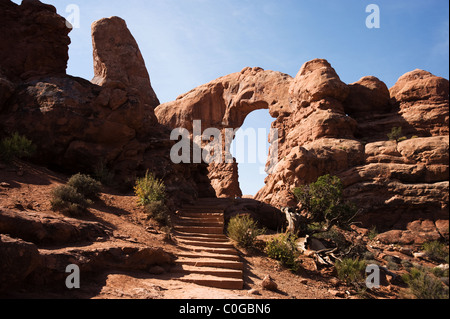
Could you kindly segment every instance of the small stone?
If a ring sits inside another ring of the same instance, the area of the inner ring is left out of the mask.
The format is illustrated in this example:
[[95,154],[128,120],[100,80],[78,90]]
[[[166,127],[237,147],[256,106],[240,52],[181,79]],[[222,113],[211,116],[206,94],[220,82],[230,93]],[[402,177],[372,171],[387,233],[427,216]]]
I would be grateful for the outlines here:
[[329,289],[328,292],[334,296],[340,298],[346,298],[347,296],[345,292],[332,289]]
[[422,258],[426,257],[427,253],[426,255],[426,252],[418,252],[413,254],[414,258]]
[[330,279],[329,280],[330,285],[334,286],[335,287],[339,286],[340,284],[340,280],[337,278],[334,277]]
[[353,289],[345,292],[347,293],[347,294],[351,296],[353,296],[357,294],[357,291]]
[[277,284],[276,284],[270,276],[271,275],[267,275],[262,282],[262,284],[261,284],[263,289],[271,291],[276,291],[278,288]]
[[401,247],[399,250],[399,252],[408,256],[413,256],[412,249],[410,248],[405,247]]

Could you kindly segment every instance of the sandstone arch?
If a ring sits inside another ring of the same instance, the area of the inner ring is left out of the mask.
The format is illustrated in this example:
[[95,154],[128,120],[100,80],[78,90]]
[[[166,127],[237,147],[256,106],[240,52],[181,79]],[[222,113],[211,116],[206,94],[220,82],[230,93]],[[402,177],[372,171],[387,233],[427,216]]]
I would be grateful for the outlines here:
[[[284,114],[288,114],[292,111],[288,91],[293,79],[289,75],[273,71],[266,71],[260,68],[252,68],[248,67],[239,72],[228,75],[196,88],[187,93],[180,96],[174,101],[160,105],[154,110],[159,122],[172,128],[186,128],[192,133],[194,120],[201,120],[202,126],[202,131],[207,128],[216,128],[222,131],[222,136],[225,136],[225,129],[231,129],[236,130],[242,126],[247,115],[256,110],[267,109],[272,117],[277,118]],[[208,177],[218,197],[227,197],[242,196],[239,184],[237,162],[232,163],[210,164]],[[223,148],[223,157],[230,156],[229,150]]]

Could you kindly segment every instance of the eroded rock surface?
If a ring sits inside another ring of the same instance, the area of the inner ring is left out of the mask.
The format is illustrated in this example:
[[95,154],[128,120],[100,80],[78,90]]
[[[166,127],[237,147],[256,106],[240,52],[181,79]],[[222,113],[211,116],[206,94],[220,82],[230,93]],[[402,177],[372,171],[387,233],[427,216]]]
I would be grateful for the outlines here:
[[69,41],[65,19],[56,14],[56,9],[52,6],[43,4],[37,1],[25,1],[19,6],[9,1],[2,1],[2,25],[9,29],[1,34],[1,44],[8,46],[11,42],[11,48],[1,50],[0,69],[0,137],[15,132],[26,136],[39,147],[33,160],[44,165],[61,168],[73,174],[81,171],[93,174],[100,167],[126,187],[134,183],[131,176],[142,175],[149,169],[165,180],[169,191],[177,194],[177,199],[195,198],[199,186],[204,194],[208,194],[209,181],[202,182],[202,177],[208,174],[202,165],[175,167],[170,159],[171,143],[168,129],[158,123],[154,110],[159,101],[151,86],[150,78],[138,46],[124,20],[114,17],[102,19],[92,24],[93,57],[95,78],[91,81],[66,75],[67,55]]
[[[266,165],[270,174],[254,199],[279,207],[296,205],[291,188],[314,182],[321,175],[332,174],[340,176],[346,188],[345,193],[348,198],[356,202],[364,211],[362,221],[367,225],[377,225],[380,230],[403,229],[420,239],[424,232],[417,227],[410,224],[422,219],[438,224],[448,224],[448,188],[449,182],[448,149],[449,145],[448,128],[448,80],[433,75],[427,71],[416,70],[402,76],[391,90],[378,78],[369,76],[349,85],[342,82],[330,63],[321,58],[305,63],[295,78],[274,72],[254,68],[226,76],[199,87],[173,101],[159,106],[155,111],[160,122],[172,127],[184,127],[191,131],[193,120],[202,120],[202,129],[213,127],[223,130],[227,127],[236,128],[243,124],[245,117],[253,110],[268,109],[274,120],[272,127],[278,129],[278,138],[272,141],[271,156],[275,153],[273,145],[278,144],[277,166]],[[217,196],[232,197],[239,194],[237,164],[221,165],[209,164],[210,177]],[[388,135],[394,127],[400,127],[405,137],[400,141],[389,141]],[[426,231],[428,238],[448,236],[448,231],[440,232],[434,226],[434,232]],[[214,182],[216,175],[219,182]]]

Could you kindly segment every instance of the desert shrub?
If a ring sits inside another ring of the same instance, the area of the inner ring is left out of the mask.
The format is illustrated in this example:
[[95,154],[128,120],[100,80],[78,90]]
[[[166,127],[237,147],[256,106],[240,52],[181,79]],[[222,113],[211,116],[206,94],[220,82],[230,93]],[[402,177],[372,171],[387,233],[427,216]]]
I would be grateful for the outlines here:
[[407,139],[404,135],[403,137],[402,128],[403,127],[393,127],[391,131],[387,136],[391,141],[395,141],[399,142]]
[[[391,270],[399,270],[399,264],[397,262],[395,257],[389,255],[384,258],[387,262],[387,268]],[[400,262],[401,264],[401,261]]]
[[408,260],[402,260],[401,263],[402,267],[406,270],[411,270],[409,269],[413,268],[413,264]]
[[299,254],[296,245],[297,236],[290,234],[281,234],[269,241],[266,245],[265,251],[270,258],[280,261],[283,265],[295,272],[299,269],[299,262],[296,260]]
[[115,176],[114,172],[110,171],[105,163],[106,162],[100,161],[94,168],[93,177],[104,185],[109,186],[113,185]]
[[164,240],[167,241],[173,241],[172,232],[173,228],[169,226],[165,226],[161,228],[161,230],[164,234]]
[[253,247],[256,240],[257,236],[264,234],[265,230],[259,228],[257,222],[248,215],[243,215],[241,216],[236,216],[230,219],[227,228],[227,233],[230,238],[236,241],[239,246],[246,248]]
[[449,270],[448,268],[444,268],[436,267],[432,269],[431,270],[430,272],[435,276],[439,278],[448,278],[449,276]]
[[64,185],[66,186],[60,186],[54,189],[52,192],[51,206],[54,211],[58,211],[62,213],[66,214],[70,216],[78,216],[86,212],[88,206],[90,202],[72,186]]
[[101,191],[101,183],[87,175],[79,173],[71,177],[68,182],[67,185],[72,187],[79,193],[88,199],[94,200],[99,198],[99,195]]
[[149,203],[145,205],[144,210],[147,214],[147,215],[155,220],[162,225],[166,226],[171,224],[169,211],[167,207],[164,203],[163,201],[155,201]]
[[376,238],[379,234],[376,227],[377,226],[373,226],[369,231],[367,237],[368,235],[369,240],[372,240]]
[[354,283],[358,283],[364,280],[366,267],[366,262],[358,259],[345,258],[340,261],[338,260],[335,264],[336,271],[339,279],[349,284]]
[[362,256],[364,261],[365,260],[368,264],[374,264],[375,259],[375,255],[374,253],[370,251],[366,251]]
[[449,299],[449,288],[443,284],[440,280],[433,275],[429,273],[424,269],[415,268],[411,268],[409,272],[402,276],[403,281],[408,284],[410,293],[417,299]]
[[431,241],[433,242],[428,242],[423,244],[423,249],[426,253],[429,258],[434,260],[438,262],[444,262],[448,263],[449,259],[449,252],[445,244],[441,242],[437,241]]
[[326,175],[318,178],[316,182],[309,185],[292,189],[294,196],[308,215],[308,223],[317,223],[322,226],[314,232],[327,232],[334,226],[338,226],[343,228],[347,228],[355,217],[358,212],[354,204],[349,202],[345,202],[343,198],[343,186],[341,181],[337,176]]
[[150,203],[154,202],[163,201],[165,198],[165,186],[163,181],[157,178],[151,173],[147,171],[145,176],[142,178],[137,178],[134,189],[135,193],[138,198],[138,202],[141,206],[145,206]]
[[17,134],[19,133],[15,133],[10,137],[5,138],[0,141],[0,159],[6,162],[10,162],[16,159],[20,159],[30,157],[34,154],[36,150],[36,146],[28,139],[24,136]]

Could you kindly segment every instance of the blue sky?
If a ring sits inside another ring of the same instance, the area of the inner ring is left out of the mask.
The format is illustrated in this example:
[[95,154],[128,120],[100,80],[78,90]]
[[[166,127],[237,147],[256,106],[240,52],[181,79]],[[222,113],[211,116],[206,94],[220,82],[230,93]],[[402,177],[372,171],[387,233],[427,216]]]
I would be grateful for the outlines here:
[[[171,101],[181,94],[221,76],[238,71],[247,66],[256,66],[289,74],[294,77],[304,62],[317,58],[325,58],[330,62],[344,82],[352,83],[367,75],[377,76],[391,88],[402,74],[417,68],[424,69],[442,77],[449,78],[449,4],[446,0],[285,0],[97,0],[45,0],[56,7],[60,15],[67,17],[66,9],[69,4],[76,4],[80,10],[80,27],[73,30],[70,34],[72,40],[68,70],[69,74],[89,79],[93,77],[92,49],[89,25],[95,20],[116,15],[125,19],[141,50],[151,77],[152,85],[161,102]],[[264,176],[259,174],[259,168],[254,165],[241,170],[241,185],[245,194],[253,194],[262,187]],[[368,15],[365,8],[370,4],[377,4],[380,9],[381,25],[379,29],[368,29],[365,22]],[[257,112],[250,115],[244,126],[269,128],[271,120],[267,113]]]

